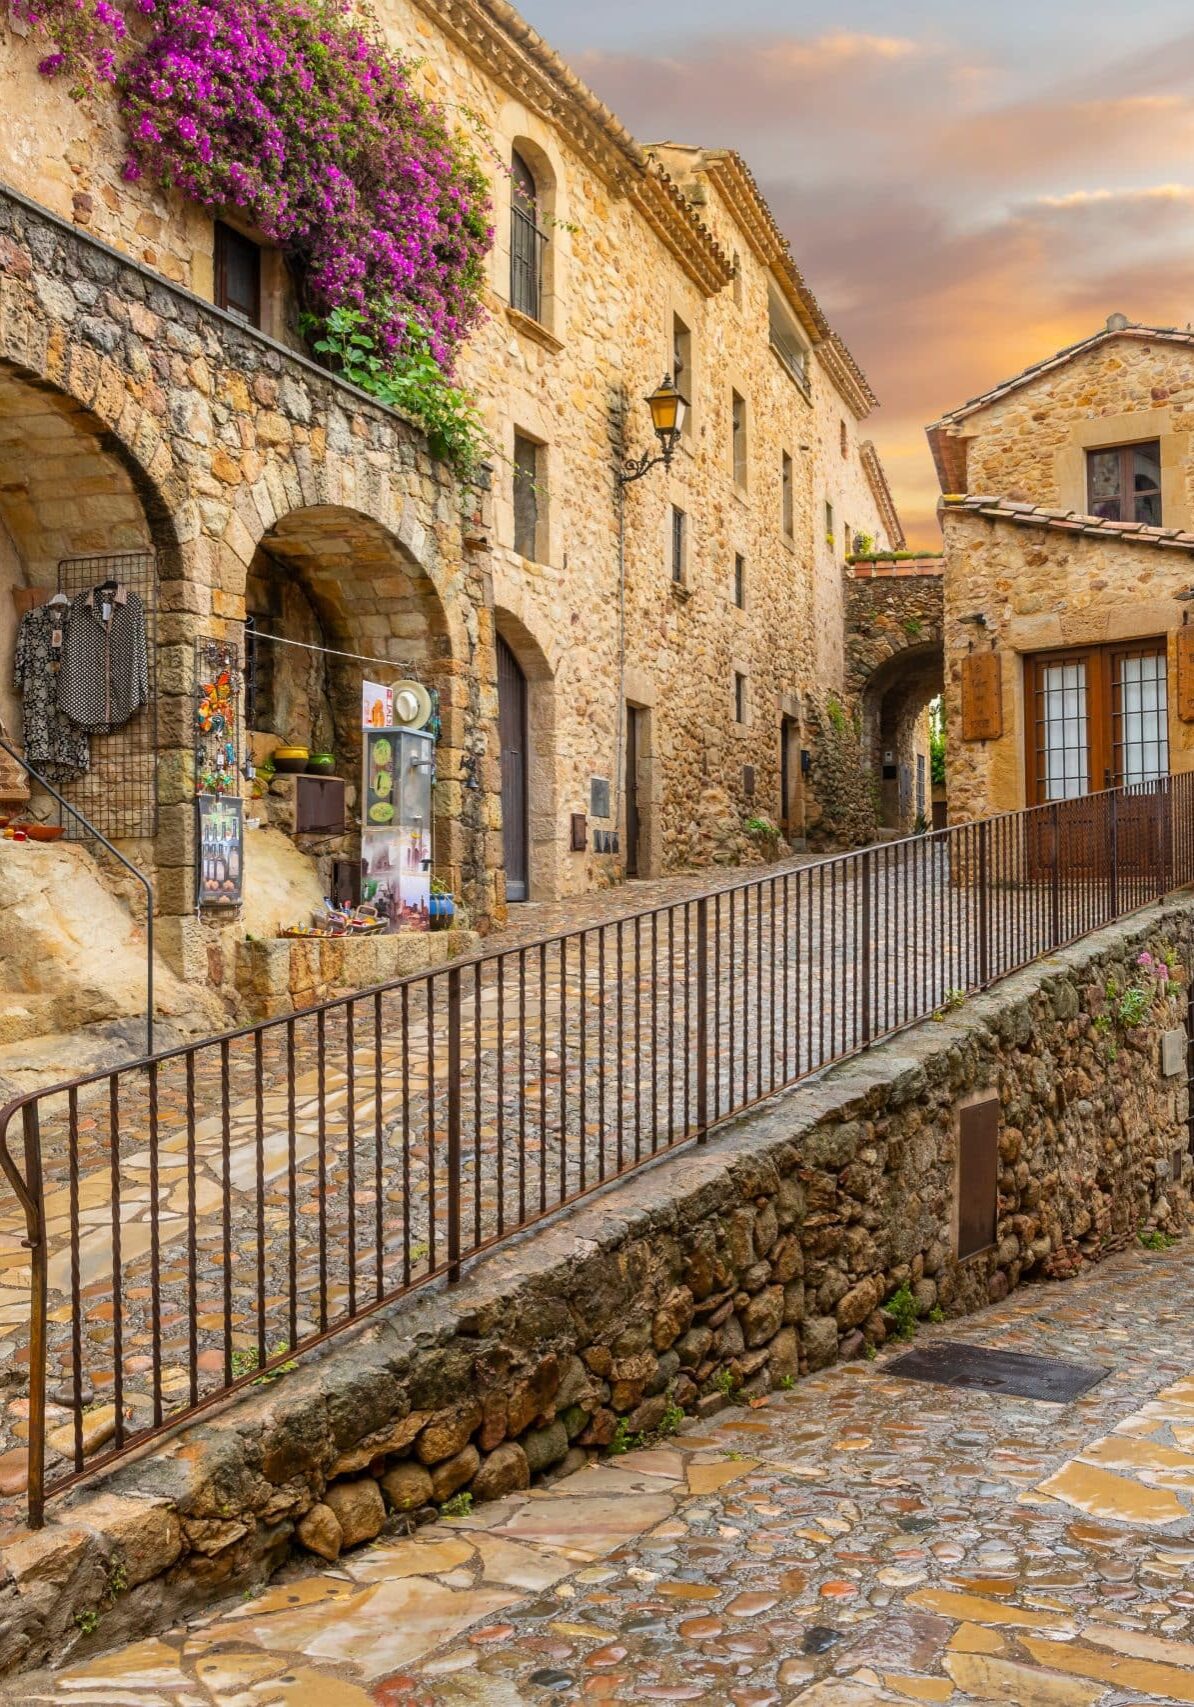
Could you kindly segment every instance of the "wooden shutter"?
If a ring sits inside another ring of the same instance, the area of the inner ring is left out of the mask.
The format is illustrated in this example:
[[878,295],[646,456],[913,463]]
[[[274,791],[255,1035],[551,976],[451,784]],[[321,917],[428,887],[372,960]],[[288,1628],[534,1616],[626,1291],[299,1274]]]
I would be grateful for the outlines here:
[[1001,662],[999,654],[994,652],[968,654],[962,661],[962,738],[966,741],[982,741],[999,739],[1003,732]]
[[1194,722],[1194,626],[1183,626],[1177,632],[1177,709],[1180,720],[1184,722]]

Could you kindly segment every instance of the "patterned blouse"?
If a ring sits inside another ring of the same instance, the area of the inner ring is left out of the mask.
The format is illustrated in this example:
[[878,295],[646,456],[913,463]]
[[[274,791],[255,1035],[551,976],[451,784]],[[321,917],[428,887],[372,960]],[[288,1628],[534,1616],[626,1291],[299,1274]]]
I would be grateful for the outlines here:
[[59,672],[65,636],[69,629],[71,610],[68,606],[44,604],[24,614],[17,637],[14,672],[15,684],[22,696],[25,755],[30,765],[55,785],[70,781],[89,769],[90,751],[87,733],[73,724],[61,710],[58,701]]
[[73,598],[63,649],[62,665],[58,681],[59,709],[79,727],[99,734],[124,723],[148,700],[146,620],[142,601],[124,585],[109,588],[94,588]]

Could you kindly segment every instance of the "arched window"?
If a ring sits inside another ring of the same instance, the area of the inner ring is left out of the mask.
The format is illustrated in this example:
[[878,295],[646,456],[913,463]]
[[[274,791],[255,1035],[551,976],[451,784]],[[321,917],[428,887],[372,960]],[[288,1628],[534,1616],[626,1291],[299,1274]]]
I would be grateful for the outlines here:
[[511,158],[510,301],[514,309],[537,321],[542,319],[543,291],[543,252],[547,239],[540,227],[540,197],[535,175],[521,154],[515,149]]

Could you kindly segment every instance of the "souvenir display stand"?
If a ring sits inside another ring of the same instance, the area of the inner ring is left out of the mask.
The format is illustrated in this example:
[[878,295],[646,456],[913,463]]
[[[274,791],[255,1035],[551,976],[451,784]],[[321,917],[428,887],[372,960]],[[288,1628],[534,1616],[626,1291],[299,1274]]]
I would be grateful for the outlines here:
[[432,792],[435,768],[435,737],[429,729],[412,730],[398,726],[367,726],[363,732],[362,823],[361,848],[361,899],[388,921],[390,930],[428,930],[430,917]]
[[197,905],[200,909],[240,907],[243,896],[244,809],[239,790],[239,704],[243,681],[238,648],[221,641],[202,639],[196,642],[194,735],[195,779],[197,806]]

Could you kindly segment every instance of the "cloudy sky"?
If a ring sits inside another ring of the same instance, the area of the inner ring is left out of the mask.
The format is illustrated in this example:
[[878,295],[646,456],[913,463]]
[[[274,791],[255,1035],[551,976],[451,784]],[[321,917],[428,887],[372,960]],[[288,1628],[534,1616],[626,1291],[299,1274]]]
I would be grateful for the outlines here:
[[644,142],[664,138],[737,148],[749,159],[811,284],[884,401],[872,424],[910,534],[923,544],[936,538],[934,479],[922,428],[944,410],[1101,324],[1112,310],[1146,322],[1183,325],[1194,318],[1194,13],[1187,0],[1152,0],[1126,8],[1109,0],[966,0],[837,0],[837,5],[790,0],[522,0],[521,10]]

